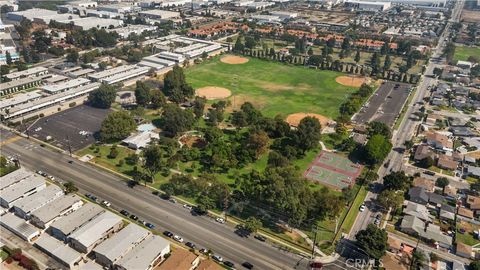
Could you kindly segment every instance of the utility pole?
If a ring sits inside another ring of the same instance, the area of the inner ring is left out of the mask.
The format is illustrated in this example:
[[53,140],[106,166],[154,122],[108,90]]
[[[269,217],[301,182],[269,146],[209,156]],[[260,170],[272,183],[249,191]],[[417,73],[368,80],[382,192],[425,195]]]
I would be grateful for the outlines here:
[[317,225],[315,224],[316,225],[312,225],[312,233],[313,231],[315,232],[312,246],[312,252],[311,256],[313,260],[314,257],[317,237],[318,229]]

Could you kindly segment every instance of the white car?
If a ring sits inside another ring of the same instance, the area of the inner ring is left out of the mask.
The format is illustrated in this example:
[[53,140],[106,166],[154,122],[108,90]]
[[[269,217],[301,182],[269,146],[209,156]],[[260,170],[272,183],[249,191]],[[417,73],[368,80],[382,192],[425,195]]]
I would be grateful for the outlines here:
[[362,204],[359,209],[360,213],[361,212],[365,211],[366,207],[364,204]]
[[183,238],[177,235],[174,235],[173,238],[174,240],[180,243],[183,243],[184,239],[183,241]]
[[221,256],[217,255],[213,255],[212,258],[217,261],[219,262],[223,262],[223,258]]
[[216,218],[215,220],[219,223],[224,224],[225,222],[226,221],[222,218]]
[[107,207],[110,207],[111,205],[111,203],[107,201],[103,200],[105,201],[101,201],[103,202],[101,203]]
[[187,204],[184,204],[183,207],[187,209],[192,210],[192,206]]

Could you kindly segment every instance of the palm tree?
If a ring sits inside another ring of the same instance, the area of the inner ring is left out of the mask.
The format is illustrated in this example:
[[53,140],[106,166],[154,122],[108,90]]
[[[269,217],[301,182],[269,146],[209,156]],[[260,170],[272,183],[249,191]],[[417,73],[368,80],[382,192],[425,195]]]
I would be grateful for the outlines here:
[[420,251],[416,250],[415,250],[412,255],[412,259],[410,267],[410,270],[415,270],[421,268],[426,262],[426,257],[424,253]]

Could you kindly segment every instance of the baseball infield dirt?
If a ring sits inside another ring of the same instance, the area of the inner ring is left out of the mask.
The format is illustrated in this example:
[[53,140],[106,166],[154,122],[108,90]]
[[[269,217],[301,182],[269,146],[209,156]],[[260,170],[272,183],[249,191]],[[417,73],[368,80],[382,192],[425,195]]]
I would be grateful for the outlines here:
[[308,116],[310,117],[314,117],[318,119],[321,125],[322,129],[328,126],[330,122],[331,123],[335,121],[325,116],[319,114],[309,113],[295,113],[287,116],[286,121],[286,122],[292,126],[298,126],[301,120],[306,117]]
[[196,95],[202,97],[204,97],[209,100],[222,99],[229,97],[231,95],[231,91],[228,89],[220,87],[210,86],[206,86],[208,87],[203,87],[196,90]]
[[340,76],[335,79],[337,83],[341,84],[342,85],[354,87],[359,87],[364,83],[368,83],[368,79],[364,78],[365,77],[347,76]]
[[243,64],[248,62],[249,60],[248,58],[232,55],[228,55],[221,58],[220,61],[227,64]]

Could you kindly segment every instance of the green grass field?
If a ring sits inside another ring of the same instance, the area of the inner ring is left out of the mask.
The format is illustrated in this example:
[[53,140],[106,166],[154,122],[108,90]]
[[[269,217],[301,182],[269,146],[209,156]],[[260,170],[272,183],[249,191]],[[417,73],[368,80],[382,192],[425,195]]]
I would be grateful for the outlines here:
[[191,67],[186,70],[187,81],[195,88],[210,86],[216,86],[230,89],[233,94],[231,98],[233,109],[237,109],[246,101],[251,102],[267,116],[273,117],[278,114],[286,115],[299,112],[318,113],[334,119],[338,114],[338,109],[341,103],[345,101],[349,94],[355,91],[355,88],[343,86],[335,82],[336,77],[343,73],[310,69],[250,58],[248,63],[236,65],[225,64],[220,61],[220,57],[216,57],[201,64]]
[[456,61],[460,60],[463,61],[467,61],[470,56],[475,56],[480,57],[480,47],[471,47],[457,46],[455,49],[454,60]]

